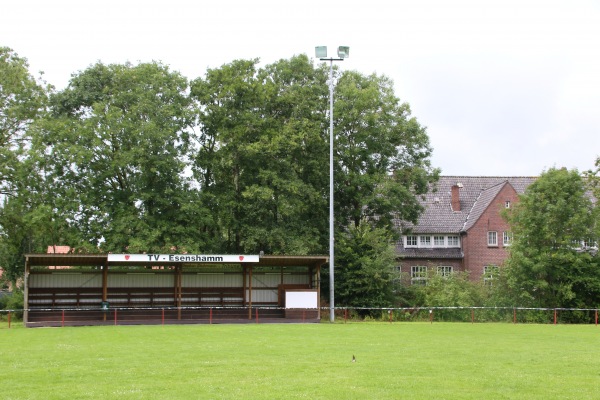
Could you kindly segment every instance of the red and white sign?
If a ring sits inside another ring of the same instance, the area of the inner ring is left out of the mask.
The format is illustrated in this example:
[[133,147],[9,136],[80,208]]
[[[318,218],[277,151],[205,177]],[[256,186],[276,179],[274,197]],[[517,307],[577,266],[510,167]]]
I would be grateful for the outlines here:
[[166,262],[181,263],[179,262],[202,263],[255,263],[259,262],[259,255],[216,255],[194,254],[108,254],[108,262],[121,262],[125,263],[130,262],[158,262],[162,263]]

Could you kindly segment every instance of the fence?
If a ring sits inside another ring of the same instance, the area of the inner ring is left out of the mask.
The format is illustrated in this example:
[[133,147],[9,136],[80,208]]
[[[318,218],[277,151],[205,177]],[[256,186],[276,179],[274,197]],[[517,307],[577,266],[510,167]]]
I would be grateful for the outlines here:
[[553,324],[566,323],[573,323],[598,324],[598,309],[592,308],[542,308],[520,307],[402,307],[398,308],[336,308],[335,313],[336,319],[342,319],[346,321],[376,320],[393,322],[397,321],[459,322],[482,323],[486,322],[529,323],[549,323]]
[[[325,322],[329,320],[330,308],[293,310],[280,307],[171,307],[157,308],[123,307],[107,309],[91,308],[29,309],[30,318],[28,326],[122,325],[143,324],[188,324],[243,323]],[[417,321],[424,322],[450,322],[483,323],[489,322],[567,324],[573,323],[598,325],[599,309],[589,308],[540,308],[518,307],[413,307],[379,308],[336,307],[334,313],[337,322],[383,321],[388,323]],[[0,328],[10,327],[15,320],[19,320],[24,310],[0,310]]]

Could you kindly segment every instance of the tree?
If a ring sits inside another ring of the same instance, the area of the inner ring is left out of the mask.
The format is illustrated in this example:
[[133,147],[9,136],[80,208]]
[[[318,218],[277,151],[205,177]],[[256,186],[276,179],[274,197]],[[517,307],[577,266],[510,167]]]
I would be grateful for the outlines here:
[[159,63],[108,65],[98,63],[72,77],[68,87],[50,98],[52,113],[43,123],[35,139],[33,153],[43,177],[44,192],[54,194],[51,203],[61,214],[61,219],[67,221],[81,233],[81,242],[110,251],[163,251],[176,247],[194,250],[202,245],[202,230],[205,217],[200,203],[185,176],[189,129],[192,120],[187,79]]
[[377,221],[377,225],[393,230],[392,220],[397,219],[415,223],[422,209],[417,200],[419,195],[426,193],[429,184],[437,179],[439,171],[432,168],[430,163],[431,149],[426,131],[410,113],[409,105],[401,102],[394,94],[392,81],[388,77],[373,75],[365,76],[352,71],[342,73],[336,88],[335,109],[335,198],[336,220],[342,227],[351,221],[356,227],[366,218]]
[[[351,226],[347,231],[338,237],[338,252],[337,261],[340,266],[335,273],[336,301],[338,305],[352,307],[388,307],[393,305],[394,299],[394,281],[399,278],[395,270],[396,260],[395,250],[391,243],[390,233],[386,229],[373,227],[371,223],[365,221],[357,226]],[[328,278],[327,272],[324,277]]]
[[[598,157],[595,162],[595,169],[584,172],[584,178],[588,188],[596,200],[600,199],[600,157]],[[596,203],[595,212],[595,221],[600,221],[600,206],[599,208]],[[595,229],[595,236],[600,239],[600,223],[597,223],[594,225]]]
[[326,148],[321,135],[323,116],[317,113],[324,90],[318,83],[323,76],[313,67],[306,56],[298,56],[288,60],[282,60],[263,69],[257,67],[258,60],[238,60],[217,69],[208,70],[205,78],[195,80],[192,85],[192,94],[199,104],[201,133],[199,137],[199,148],[195,167],[204,195],[212,200],[225,239],[224,250],[236,252],[259,252],[296,254],[322,252],[326,218],[326,207],[323,192],[326,175],[322,167]]
[[508,216],[514,238],[509,251],[509,257],[505,273],[506,283],[515,305],[542,307],[597,307],[600,303],[600,267],[598,257],[592,245],[598,239],[595,233],[595,213],[592,201],[586,193],[585,183],[577,170],[551,169],[542,174],[539,179],[530,186],[522,196],[519,203]]
[[[205,196],[209,192],[211,201],[219,205],[219,220],[229,251],[306,252],[327,251],[328,145],[329,141],[328,116],[329,106],[326,83],[328,72],[325,66],[315,68],[306,56],[296,56],[289,60],[281,60],[262,69],[257,68],[258,60],[238,60],[221,68],[208,71],[205,78],[194,80],[191,93],[199,105],[200,136],[196,170]],[[373,75],[367,77],[355,72],[346,72],[340,78],[336,87],[335,192],[335,210],[336,230],[341,233],[351,222],[358,225],[365,217],[392,232],[394,219],[415,221],[421,209],[416,197],[424,193],[438,172],[430,166],[429,158],[431,153],[426,132],[410,114],[409,105],[400,103],[394,95],[391,80]]]
[[39,232],[35,224],[28,216],[31,211],[36,209],[34,200],[27,188],[36,175],[27,157],[27,151],[31,145],[31,126],[45,110],[47,97],[52,88],[37,80],[29,73],[27,60],[18,56],[13,50],[0,46],[0,214],[0,265],[5,271],[3,278],[14,283],[22,275],[25,252],[37,250],[36,241]]
[[17,190],[16,186],[21,178],[19,170],[24,154],[29,144],[28,127],[43,110],[47,99],[45,90],[50,90],[34,79],[29,72],[27,60],[18,56],[14,51],[6,47],[0,47],[0,181],[0,194],[9,195],[14,195]]

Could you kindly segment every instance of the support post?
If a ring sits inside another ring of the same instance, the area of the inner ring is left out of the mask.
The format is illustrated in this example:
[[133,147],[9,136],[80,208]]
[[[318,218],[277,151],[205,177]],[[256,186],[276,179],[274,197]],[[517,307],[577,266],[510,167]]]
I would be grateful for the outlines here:
[[28,313],[29,286],[30,264],[29,256],[28,258],[27,256],[25,262],[24,285],[24,301],[23,322],[25,326],[27,325],[28,321],[28,317],[29,311]]
[[253,267],[249,265],[249,274],[248,293],[248,300],[249,300],[248,304],[249,308],[248,313],[248,319],[252,320],[252,275]]
[[329,218],[329,273],[330,299],[330,322],[335,322],[335,307],[334,284],[334,134],[333,115],[334,93],[333,70],[333,59],[330,59],[330,73],[329,78],[330,100],[330,147],[329,170],[330,178],[329,187],[330,191]]
[[[107,303],[108,295],[107,287],[108,279],[108,260],[104,263],[103,267],[102,276],[102,299],[103,305],[106,301]],[[103,321],[106,321],[107,315],[106,311],[103,314]]]
[[181,265],[177,265],[176,267],[175,288],[176,306],[178,311],[178,315],[177,316],[178,320],[181,320],[181,316],[182,294],[182,269]]

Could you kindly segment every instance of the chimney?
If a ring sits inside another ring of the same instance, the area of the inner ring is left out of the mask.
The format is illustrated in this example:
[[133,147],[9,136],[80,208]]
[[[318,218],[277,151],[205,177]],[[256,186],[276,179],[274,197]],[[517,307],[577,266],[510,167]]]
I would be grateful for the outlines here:
[[454,185],[453,185],[451,189],[451,206],[453,211],[461,211],[459,189],[463,187],[462,183],[458,183]]

